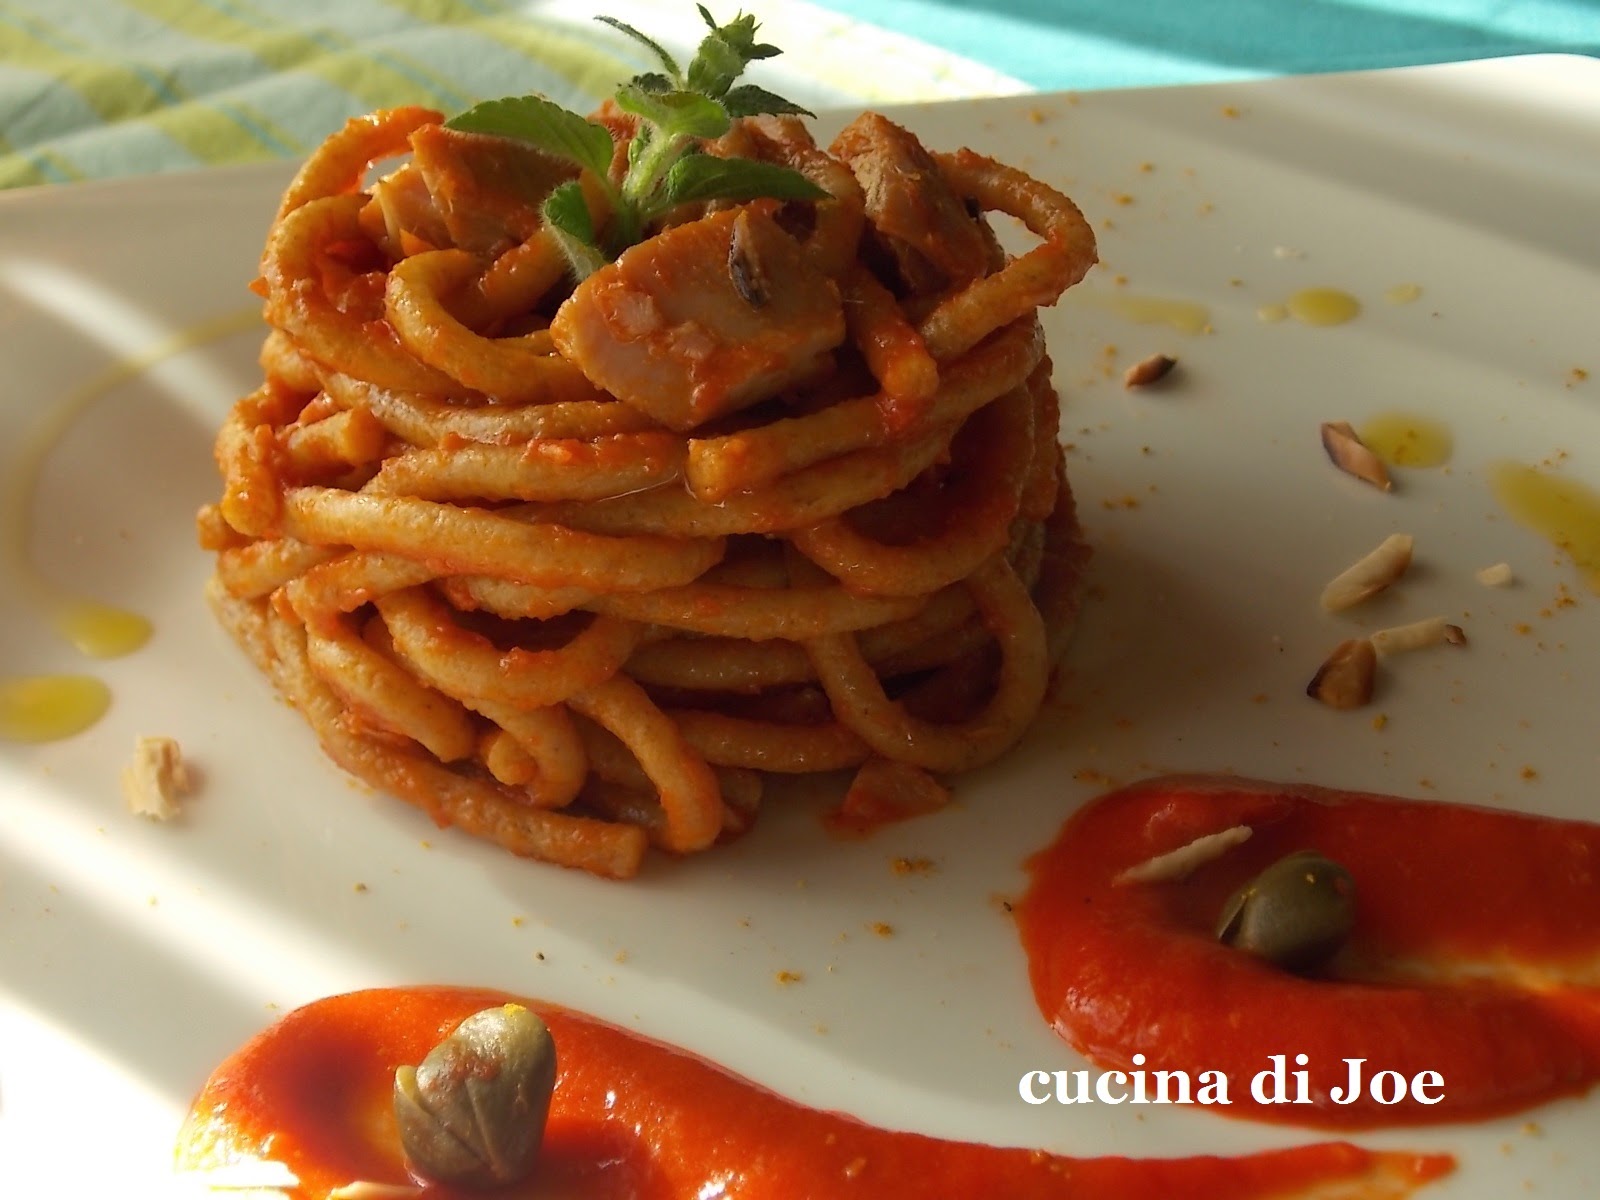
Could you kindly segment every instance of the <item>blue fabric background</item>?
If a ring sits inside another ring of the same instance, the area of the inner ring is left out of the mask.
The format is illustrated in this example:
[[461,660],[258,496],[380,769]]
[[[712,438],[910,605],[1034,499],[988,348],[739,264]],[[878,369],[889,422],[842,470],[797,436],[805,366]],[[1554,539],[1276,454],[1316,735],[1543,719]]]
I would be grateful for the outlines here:
[[1045,90],[1162,84],[1407,65],[1553,51],[1600,54],[1600,0],[818,0],[822,7],[913,36],[981,62]]

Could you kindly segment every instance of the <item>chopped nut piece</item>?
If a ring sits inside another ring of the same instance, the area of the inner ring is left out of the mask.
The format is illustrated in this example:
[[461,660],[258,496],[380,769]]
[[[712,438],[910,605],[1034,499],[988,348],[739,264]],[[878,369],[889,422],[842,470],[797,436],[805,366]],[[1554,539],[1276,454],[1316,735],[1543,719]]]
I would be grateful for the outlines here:
[[[180,1194],[252,1197],[262,1200],[289,1200],[289,1193],[300,1189],[300,1180],[285,1165],[274,1160],[244,1158],[215,1167],[179,1170],[174,1177],[185,1185]],[[334,1194],[330,1192],[330,1200],[334,1200]]]
[[1181,881],[1201,866],[1221,856],[1229,850],[1249,839],[1253,829],[1247,825],[1237,825],[1212,834],[1204,835],[1174,850],[1155,856],[1119,873],[1112,882],[1118,885],[1174,881]]
[[131,812],[162,821],[170,820],[179,814],[178,798],[190,790],[192,780],[175,739],[161,736],[140,736],[136,742],[133,760],[121,771],[122,791]]
[[1337,646],[1315,673],[1307,687],[1307,695],[1328,706],[1339,709],[1352,709],[1365,705],[1372,698],[1376,672],[1376,651],[1368,638],[1349,639]]
[[1158,353],[1149,356],[1130,366],[1124,374],[1123,381],[1125,387],[1129,389],[1151,385],[1165,378],[1177,364],[1177,360],[1170,356]]
[[1322,607],[1329,611],[1339,611],[1356,605],[1385,589],[1403,575],[1412,561],[1413,538],[1406,534],[1395,534],[1389,536],[1377,547],[1337,576],[1325,586],[1320,599]]
[[1495,587],[1505,586],[1513,581],[1513,573],[1509,564],[1505,562],[1500,562],[1481,569],[1475,573],[1476,580],[1485,586]]
[[1393,485],[1383,462],[1360,438],[1349,423],[1341,422],[1324,422],[1320,427],[1322,445],[1329,458],[1339,469],[1384,491],[1392,490]]
[[1465,644],[1466,638],[1464,632],[1459,626],[1450,623],[1441,615],[1376,631],[1369,637],[1376,652],[1382,655],[1390,655],[1447,643],[1455,645]]

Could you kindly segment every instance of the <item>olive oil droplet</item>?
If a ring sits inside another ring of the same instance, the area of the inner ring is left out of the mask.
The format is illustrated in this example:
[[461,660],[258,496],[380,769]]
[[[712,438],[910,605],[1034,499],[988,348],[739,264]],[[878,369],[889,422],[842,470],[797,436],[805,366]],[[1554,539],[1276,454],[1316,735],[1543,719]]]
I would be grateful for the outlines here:
[[108,686],[96,677],[78,675],[16,677],[0,680],[0,738],[17,742],[40,743],[69,737],[92,726],[109,708],[111,696]]
[[94,601],[74,599],[61,604],[51,615],[52,623],[58,632],[83,654],[96,658],[114,658],[134,652],[147,642],[152,632],[151,622],[138,614]]
[[1387,464],[1399,467],[1433,467],[1442,465],[1450,459],[1453,449],[1453,438],[1448,426],[1434,419],[1414,413],[1394,412],[1374,416],[1357,430],[1362,442]]
[[1578,482],[1546,474],[1518,463],[1502,463],[1492,469],[1490,484],[1496,499],[1508,514],[1525,527],[1543,536],[1571,558],[1592,590],[1600,593],[1600,494]]
[[1125,319],[1138,324],[1163,324],[1183,333],[1197,335],[1212,332],[1210,309],[1196,302],[1149,296],[1074,289],[1067,294],[1077,301],[1108,310]]
[[1384,292],[1384,299],[1389,303],[1395,305],[1402,305],[1411,303],[1421,297],[1422,287],[1416,283],[1406,282],[1393,285]]
[[1337,289],[1325,287],[1313,287],[1300,290],[1289,297],[1285,305],[1290,316],[1305,324],[1320,326],[1331,326],[1345,323],[1355,318],[1361,311],[1360,302],[1353,296]]

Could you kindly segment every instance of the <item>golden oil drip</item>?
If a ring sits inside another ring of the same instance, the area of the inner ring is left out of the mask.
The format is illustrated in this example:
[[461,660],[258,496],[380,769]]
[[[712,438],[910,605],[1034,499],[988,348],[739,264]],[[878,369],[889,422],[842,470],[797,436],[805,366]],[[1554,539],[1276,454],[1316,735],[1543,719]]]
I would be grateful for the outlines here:
[[[0,564],[25,598],[40,611],[56,632],[87,657],[110,658],[133,653],[152,636],[152,622],[139,614],[69,593],[42,576],[26,550],[34,496],[46,459],[81,414],[102,396],[170,357],[260,325],[259,306],[250,306],[183,329],[95,375],[51,407],[45,419],[22,446],[18,464],[0,486]],[[69,737],[94,725],[110,707],[111,693],[105,682],[90,676],[65,674],[0,678],[0,741],[43,742]]]
[[1422,294],[1422,289],[1420,285],[1410,282],[1406,282],[1393,285],[1384,291],[1383,296],[1386,302],[1395,305],[1403,305],[1411,303],[1419,299]]
[[0,739],[18,742],[39,743],[62,739],[83,731],[97,722],[109,708],[111,696],[108,686],[98,678],[81,675],[42,675],[0,679]]
[[1507,513],[1520,524],[1544,537],[1570,557],[1592,590],[1600,592],[1600,493],[1576,481],[1547,474],[1518,463],[1500,463],[1491,469],[1490,483],[1494,496]]
[[1077,301],[1107,310],[1127,320],[1140,324],[1163,324],[1183,333],[1194,335],[1212,332],[1210,309],[1192,301],[1133,294],[1073,289],[1066,294]]
[[54,628],[81,653],[94,658],[114,658],[134,652],[148,641],[153,631],[152,623],[142,615],[91,600],[69,599],[54,604],[50,617]]
[[1277,323],[1287,319],[1289,315],[1288,306],[1282,303],[1271,303],[1259,306],[1256,311],[1257,319],[1264,323]]
[[1448,462],[1453,451],[1453,437],[1449,428],[1435,419],[1414,413],[1392,412],[1377,415],[1365,422],[1357,431],[1362,442],[1387,464],[1399,467],[1436,467]]
[[42,576],[25,549],[35,493],[47,457],[86,409],[113,389],[132,380],[167,359],[225,337],[261,326],[259,305],[227,313],[176,332],[98,373],[51,406],[44,420],[22,446],[16,467],[0,488],[0,562],[31,603],[39,608],[57,631],[84,653],[96,657],[111,657],[138,649],[149,638],[150,626],[144,618],[83,597],[71,595]]
[[1362,312],[1360,302],[1348,293],[1331,287],[1310,287],[1294,293],[1284,302],[1288,315],[1302,323],[1317,326],[1333,326],[1351,321]]

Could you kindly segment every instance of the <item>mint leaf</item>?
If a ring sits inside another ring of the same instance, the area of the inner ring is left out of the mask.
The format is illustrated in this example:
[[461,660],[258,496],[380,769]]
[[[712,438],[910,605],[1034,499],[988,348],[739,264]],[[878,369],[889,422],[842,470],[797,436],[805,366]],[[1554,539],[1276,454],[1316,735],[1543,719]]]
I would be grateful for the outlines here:
[[786,99],[756,85],[745,84],[733,88],[722,97],[722,103],[729,116],[735,118],[763,114],[794,115],[814,117],[814,113]]
[[658,73],[646,73],[634,77],[628,85],[651,94],[659,94],[674,90],[676,85],[668,76]]
[[580,184],[575,180],[569,180],[552,190],[545,200],[541,210],[546,223],[558,230],[586,242],[594,243],[595,233],[592,218]]
[[657,42],[633,26],[618,19],[599,14],[595,19],[619,31],[643,44],[656,55],[674,81],[680,80],[682,76],[679,67],[672,55]]
[[540,96],[529,95],[486,101],[446,121],[446,126],[461,131],[511,138],[529,143],[546,153],[573,163],[604,177],[609,169],[613,152],[613,142],[609,130]]
[[638,167],[640,159],[648,148],[652,138],[653,127],[648,124],[642,124],[633,138],[629,142],[627,150],[627,164],[629,175]]
[[725,40],[719,30],[710,34],[701,42],[694,59],[689,66],[685,82],[688,88],[714,98],[719,98],[726,93],[734,80],[743,72],[745,60],[736,47]]
[[606,264],[607,260],[597,247],[594,225],[581,185],[575,180],[569,180],[551,191],[541,207],[541,215],[576,276],[581,280]]
[[[721,27],[713,26],[714,31],[739,53],[745,63],[778,55],[782,51],[777,47],[769,44],[755,43],[754,36],[759,26],[754,16],[740,13],[732,21]],[[699,6],[703,17],[710,23],[711,18],[703,6]]]
[[667,204],[672,205],[721,199],[743,201],[766,197],[787,200],[821,200],[831,198],[829,193],[798,172],[786,167],[751,159],[723,158],[705,154],[691,154],[677,161],[667,174],[663,195]]
[[617,91],[615,98],[618,107],[655,124],[657,135],[668,138],[716,138],[727,132],[731,122],[727,111],[714,99],[694,91],[673,91],[655,94],[629,83]]
[[720,26],[703,3],[695,5],[708,28],[685,72],[663,46],[625,21],[602,15],[596,19],[649,49],[664,70],[639,73],[615,92],[615,106],[639,120],[627,143],[626,168],[620,181],[610,179],[616,144],[608,128],[533,94],[479,104],[447,122],[452,129],[520,140],[592,174],[582,182],[602,195],[607,214],[604,231],[597,230],[580,183],[573,179],[550,192],[541,208],[544,224],[580,280],[650,233],[654,223],[679,204],[714,200],[743,201],[766,197],[782,200],[823,200],[830,194],[794,170],[766,162],[718,157],[705,153],[699,144],[725,135],[736,118],[765,113],[812,116],[805,108],[752,84],[734,86],[750,62],[780,54],[778,47],[756,41],[757,19],[742,13]]

